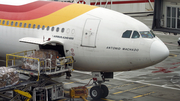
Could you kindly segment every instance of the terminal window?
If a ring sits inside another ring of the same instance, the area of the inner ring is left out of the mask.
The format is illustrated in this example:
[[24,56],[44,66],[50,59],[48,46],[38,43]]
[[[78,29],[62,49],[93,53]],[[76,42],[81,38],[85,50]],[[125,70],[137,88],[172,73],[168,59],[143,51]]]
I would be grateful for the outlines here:
[[178,7],[167,7],[167,13],[166,26],[169,28],[180,28],[180,8]]

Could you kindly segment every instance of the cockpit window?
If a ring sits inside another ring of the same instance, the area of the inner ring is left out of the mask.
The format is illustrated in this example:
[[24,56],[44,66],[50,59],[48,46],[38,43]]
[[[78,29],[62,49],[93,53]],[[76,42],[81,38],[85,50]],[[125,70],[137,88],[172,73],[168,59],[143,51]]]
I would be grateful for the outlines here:
[[138,32],[136,31],[134,31],[132,37],[133,38],[139,38],[140,36]]
[[153,31],[152,30],[150,31],[153,36],[155,37],[155,35]]
[[124,32],[122,36],[124,38],[130,38],[132,31],[130,30],[128,30]]
[[144,38],[154,38],[153,34],[149,31],[140,31],[140,33],[143,39]]

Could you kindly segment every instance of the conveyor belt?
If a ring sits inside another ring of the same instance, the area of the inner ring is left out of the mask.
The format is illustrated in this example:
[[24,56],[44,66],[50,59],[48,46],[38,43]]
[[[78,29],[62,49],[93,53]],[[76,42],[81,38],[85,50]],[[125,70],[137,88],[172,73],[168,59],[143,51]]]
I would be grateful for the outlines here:
[[[12,85],[0,88],[0,93],[1,91],[0,96],[2,98],[4,98],[11,101],[13,99],[8,96],[7,96],[6,92],[4,95],[4,92],[9,91],[13,91],[14,89],[21,88],[24,90],[26,90],[28,88],[32,85],[38,82],[39,81],[32,81],[21,79],[20,79],[18,84],[14,85]],[[18,94],[14,97],[12,98],[15,99],[20,95]]]
[[0,92],[9,91],[19,87],[21,87],[31,84],[37,83],[37,81],[30,81],[28,80],[20,79],[18,84],[4,87],[0,88]]

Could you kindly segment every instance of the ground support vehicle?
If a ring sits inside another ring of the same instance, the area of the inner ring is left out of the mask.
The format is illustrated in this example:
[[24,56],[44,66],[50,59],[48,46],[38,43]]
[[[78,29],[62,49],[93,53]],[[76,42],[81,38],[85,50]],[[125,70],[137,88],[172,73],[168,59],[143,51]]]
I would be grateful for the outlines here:
[[[72,71],[73,67],[73,58],[71,57],[61,57],[56,59],[55,61],[56,65],[53,66],[55,67],[50,67],[52,66],[51,63],[54,62],[50,59],[42,59],[29,57],[26,55],[30,52],[31,53],[33,53],[34,50],[30,50],[32,51],[27,51],[19,52],[11,54],[7,54],[6,57],[6,66],[11,68],[15,68],[19,73],[24,75],[29,76],[29,79],[24,79],[20,78],[18,83],[17,84],[3,87],[0,88],[0,98],[4,99],[2,100],[13,101],[51,101],[59,99],[64,98],[64,92],[63,83],[60,83],[51,79],[51,78],[64,75],[64,74],[69,73]],[[37,66],[37,69],[33,70],[25,69],[22,68],[23,63],[28,63],[28,62],[32,64],[30,65]]]

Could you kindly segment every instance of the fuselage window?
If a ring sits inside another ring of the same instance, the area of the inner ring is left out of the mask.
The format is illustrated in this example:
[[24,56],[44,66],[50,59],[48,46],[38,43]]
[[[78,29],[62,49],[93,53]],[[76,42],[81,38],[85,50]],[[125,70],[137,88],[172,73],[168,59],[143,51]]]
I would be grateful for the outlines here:
[[48,25],[47,27],[47,31],[48,31],[50,27]]
[[140,31],[140,33],[143,39],[144,38],[153,38],[153,34],[152,36],[151,32],[147,31]]
[[21,24],[20,22],[19,27],[22,27],[22,23]]
[[42,27],[42,30],[46,29],[45,28],[44,24]]
[[26,22],[25,24],[24,22],[24,29],[27,25]]
[[56,30],[56,32],[59,32],[59,27],[57,27]]
[[132,31],[130,30],[128,30],[124,32],[122,36],[124,38],[130,38]]
[[133,38],[139,38],[140,36],[138,32],[136,31],[134,31],[132,37]]
[[54,31],[54,27],[53,28],[52,26],[51,31]]
[[6,24],[9,25],[9,21],[8,20]]
[[5,24],[5,20],[3,20],[2,24],[4,25]]
[[18,26],[18,22],[17,23],[16,21],[15,26]]
[[65,29],[63,27],[61,30],[62,34],[63,33]]
[[12,27],[14,23],[14,22],[12,20],[11,25]]
[[36,26],[36,25],[34,23],[33,28],[34,30]]
[[31,28],[31,24],[30,25],[29,23],[28,28]]
[[66,30],[67,34],[71,31],[70,30],[69,28]]
[[40,29],[40,25],[39,26],[38,24],[37,29]]

